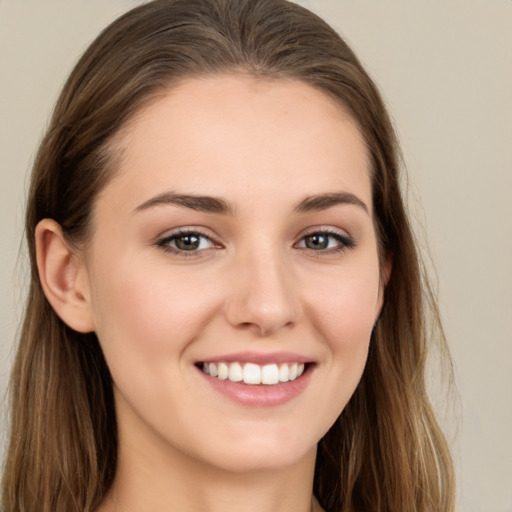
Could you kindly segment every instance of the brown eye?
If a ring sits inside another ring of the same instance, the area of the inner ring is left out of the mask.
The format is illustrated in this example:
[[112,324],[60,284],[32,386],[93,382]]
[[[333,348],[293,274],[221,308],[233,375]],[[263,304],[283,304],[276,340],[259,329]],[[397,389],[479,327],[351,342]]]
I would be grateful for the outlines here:
[[329,236],[322,234],[312,234],[304,237],[304,244],[306,248],[316,250],[326,250],[329,246]]
[[185,234],[187,235],[182,235],[175,237],[174,242],[176,248],[180,250],[189,251],[197,250],[200,247],[201,237],[195,234]]
[[206,249],[212,248],[214,244],[211,239],[207,236],[198,232],[179,232],[166,237],[159,241],[157,245],[165,250],[177,253],[188,253],[199,252]]
[[333,231],[319,231],[317,232],[309,233],[300,240],[296,246],[302,249],[306,249],[318,252],[324,252],[328,253],[346,250],[355,247],[356,245],[355,241],[348,235]]

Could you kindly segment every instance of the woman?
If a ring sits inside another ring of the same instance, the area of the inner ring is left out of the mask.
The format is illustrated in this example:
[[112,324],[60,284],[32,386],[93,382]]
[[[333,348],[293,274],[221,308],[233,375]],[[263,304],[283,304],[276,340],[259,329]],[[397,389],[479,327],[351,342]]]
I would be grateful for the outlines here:
[[156,0],[130,11],[107,28],[85,53],[66,83],[35,161],[25,223],[32,265],[32,282],[12,383],[12,431],[4,475],[3,510],[58,511],[205,510],[448,511],[453,509],[453,480],[450,456],[426,395],[424,369],[427,345],[427,304],[439,324],[421,269],[399,190],[397,143],[379,92],[349,48],[323,21],[297,5],[279,0]]

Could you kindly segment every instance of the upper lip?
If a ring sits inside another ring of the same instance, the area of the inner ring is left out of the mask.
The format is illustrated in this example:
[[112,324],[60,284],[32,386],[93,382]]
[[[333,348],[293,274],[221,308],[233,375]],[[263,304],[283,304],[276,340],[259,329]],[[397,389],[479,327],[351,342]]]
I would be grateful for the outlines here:
[[224,362],[228,363],[232,362],[251,363],[262,365],[277,363],[277,364],[294,362],[303,363],[309,363],[313,362],[312,358],[292,352],[278,352],[262,353],[249,351],[243,352],[232,353],[216,356],[208,357],[196,362],[204,362],[213,363]]

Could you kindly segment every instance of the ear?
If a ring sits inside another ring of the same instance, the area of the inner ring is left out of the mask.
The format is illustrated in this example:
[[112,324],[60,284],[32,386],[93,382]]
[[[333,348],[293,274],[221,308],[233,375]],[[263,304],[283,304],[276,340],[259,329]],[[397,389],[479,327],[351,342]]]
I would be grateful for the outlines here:
[[36,227],[35,233],[37,264],[41,285],[47,298],[57,315],[70,327],[79,332],[86,333],[95,330],[89,302],[89,283],[86,269],[82,256],[70,247],[63,235],[60,225],[52,219],[43,219]]
[[375,325],[376,325],[380,316],[383,305],[384,304],[385,290],[390,278],[392,273],[393,261],[393,252],[388,252],[385,257],[385,260],[382,262],[380,270],[380,280],[379,291],[378,308],[377,315],[375,321]]
[[382,293],[383,293],[388,283],[391,276],[393,264],[394,255],[390,250],[386,255],[385,260],[382,264],[381,269],[381,279]]

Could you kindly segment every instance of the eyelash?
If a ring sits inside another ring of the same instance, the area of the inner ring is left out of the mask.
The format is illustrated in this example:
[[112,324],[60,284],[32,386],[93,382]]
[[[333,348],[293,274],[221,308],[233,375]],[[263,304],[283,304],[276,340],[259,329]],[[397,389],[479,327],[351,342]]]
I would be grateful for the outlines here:
[[[320,256],[326,254],[331,254],[340,253],[355,248],[356,244],[355,240],[349,236],[332,230],[321,229],[304,234],[294,246],[302,250],[307,250],[312,253],[319,253],[314,256]],[[223,247],[211,239],[212,238],[199,230],[195,229],[193,230],[180,230],[157,241],[155,244],[165,252],[184,257],[196,257],[204,251],[210,248],[197,249],[188,251],[174,247],[168,244],[181,238],[188,236],[195,236],[200,239],[207,240],[214,246]],[[336,247],[318,250],[319,251],[306,247],[298,247],[298,244],[304,241],[307,237],[311,237],[317,235],[335,239],[337,243]]]
[[220,244],[216,244],[209,236],[197,229],[191,230],[180,230],[157,241],[156,245],[165,252],[185,257],[190,257],[194,256],[197,257],[199,253],[207,249],[199,249],[187,251],[170,246],[169,244],[174,241],[187,236],[195,236],[201,239],[210,241],[213,247],[214,245],[220,246]]
[[356,247],[356,243],[354,239],[348,235],[337,232],[337,231],[325,229],[320,229],[318,230],[312,231],[302,236],[299,243],[303,241],[308,237],[317,236],[322,236],[335,239],[337,243],[336,247],[317,251],[306,247],[302,248],[308,250],[313,253],[319,253],[314,256],[320,256],[324,254],[333,254],[347,251]]

